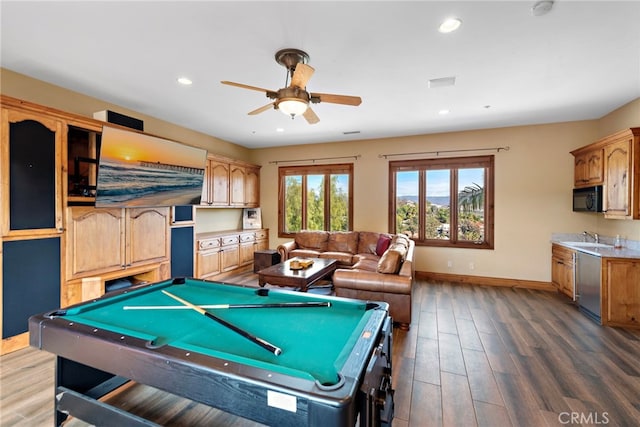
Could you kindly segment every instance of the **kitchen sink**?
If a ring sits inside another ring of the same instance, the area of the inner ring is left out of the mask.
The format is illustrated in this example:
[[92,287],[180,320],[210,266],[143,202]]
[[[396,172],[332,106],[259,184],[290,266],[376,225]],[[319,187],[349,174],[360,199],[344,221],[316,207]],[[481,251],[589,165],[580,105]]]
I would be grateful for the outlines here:
[[606,244],[602,243],[589,242],[575,241],[565,241],[560,243],[570,246],[586,248],[613,248],[613,245]]

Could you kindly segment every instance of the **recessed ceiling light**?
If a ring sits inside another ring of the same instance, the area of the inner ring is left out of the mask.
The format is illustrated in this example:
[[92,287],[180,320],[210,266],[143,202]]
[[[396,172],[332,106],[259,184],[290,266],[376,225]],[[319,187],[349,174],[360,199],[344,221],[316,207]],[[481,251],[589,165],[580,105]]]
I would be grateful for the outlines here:
[[450,113],[450,110],[446,109],[443,109],[439,111],[438,114],[442,115],[446,115]]
[[276,128],[276,132],[282,133],[283,131],[284,133],[284,128]]
[[461,26],[462,22],[460,19],[456,18],[450,18],[446,20],[439,26],[439,32],[444,33],[448,33],[452,32],[456,30]]
[[177,80],[179,84],[185,85],[187,86],[192,84],[193,82],[189,78],[185,77],[179,77]]

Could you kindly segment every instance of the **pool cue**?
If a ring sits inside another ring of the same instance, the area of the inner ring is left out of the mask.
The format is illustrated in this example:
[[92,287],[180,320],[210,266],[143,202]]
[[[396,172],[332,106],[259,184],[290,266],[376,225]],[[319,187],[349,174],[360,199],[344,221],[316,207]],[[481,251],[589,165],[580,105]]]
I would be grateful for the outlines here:
[[[290,302],[288,303],[278,303],[256,304],[225,304],[203,305],[196,305],[203,309],[234,309],[257,308],[301,308],[324,307],[331,307],[331,302]],[[149,310],[172,309],[188,309],[191,307],[183,306],[168,306],[124,306],[123,310]]]
[[226,321],[183,299],[164,290],[161,291],[163,293],[189,307],[208,318],[217,322],[247,339],[259,345],[277,356],[283,353],[281,349],[260,338],[255,336],[232,324]]

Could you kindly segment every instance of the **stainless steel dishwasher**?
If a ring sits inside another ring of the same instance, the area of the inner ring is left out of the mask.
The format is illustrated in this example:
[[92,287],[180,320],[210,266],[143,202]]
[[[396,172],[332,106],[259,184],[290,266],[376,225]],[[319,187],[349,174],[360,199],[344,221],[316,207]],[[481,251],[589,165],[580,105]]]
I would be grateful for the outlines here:
[[581,251],[577,251],[576,264],[576,284],[578,296],[578,303],[581,311],[601,325],[601,258]]

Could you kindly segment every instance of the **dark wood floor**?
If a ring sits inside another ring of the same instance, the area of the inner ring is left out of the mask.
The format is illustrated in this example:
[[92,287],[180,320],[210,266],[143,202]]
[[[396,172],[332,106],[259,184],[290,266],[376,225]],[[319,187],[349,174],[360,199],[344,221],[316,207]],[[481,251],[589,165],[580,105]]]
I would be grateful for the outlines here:
[[[598,326],[579,313],[564,297],[550,292],[417,281],[413,294],[414,307],[412,328],[408,331],[394,331],[393,370],[396,410],[393,426],[572,426],[581,425],[640,426],[640,332]],[[0,357],[0,426],[52,426],[53,390],[53,358],[47,353],[26,349]],[[140,385],[135,385],[115,398],[120,405],[165,425],[178,426],[256,426],[252,422]],[[255,285],[256,275],[246,274],[226,281]],[[74,419],[69,426],[85,426]]]

